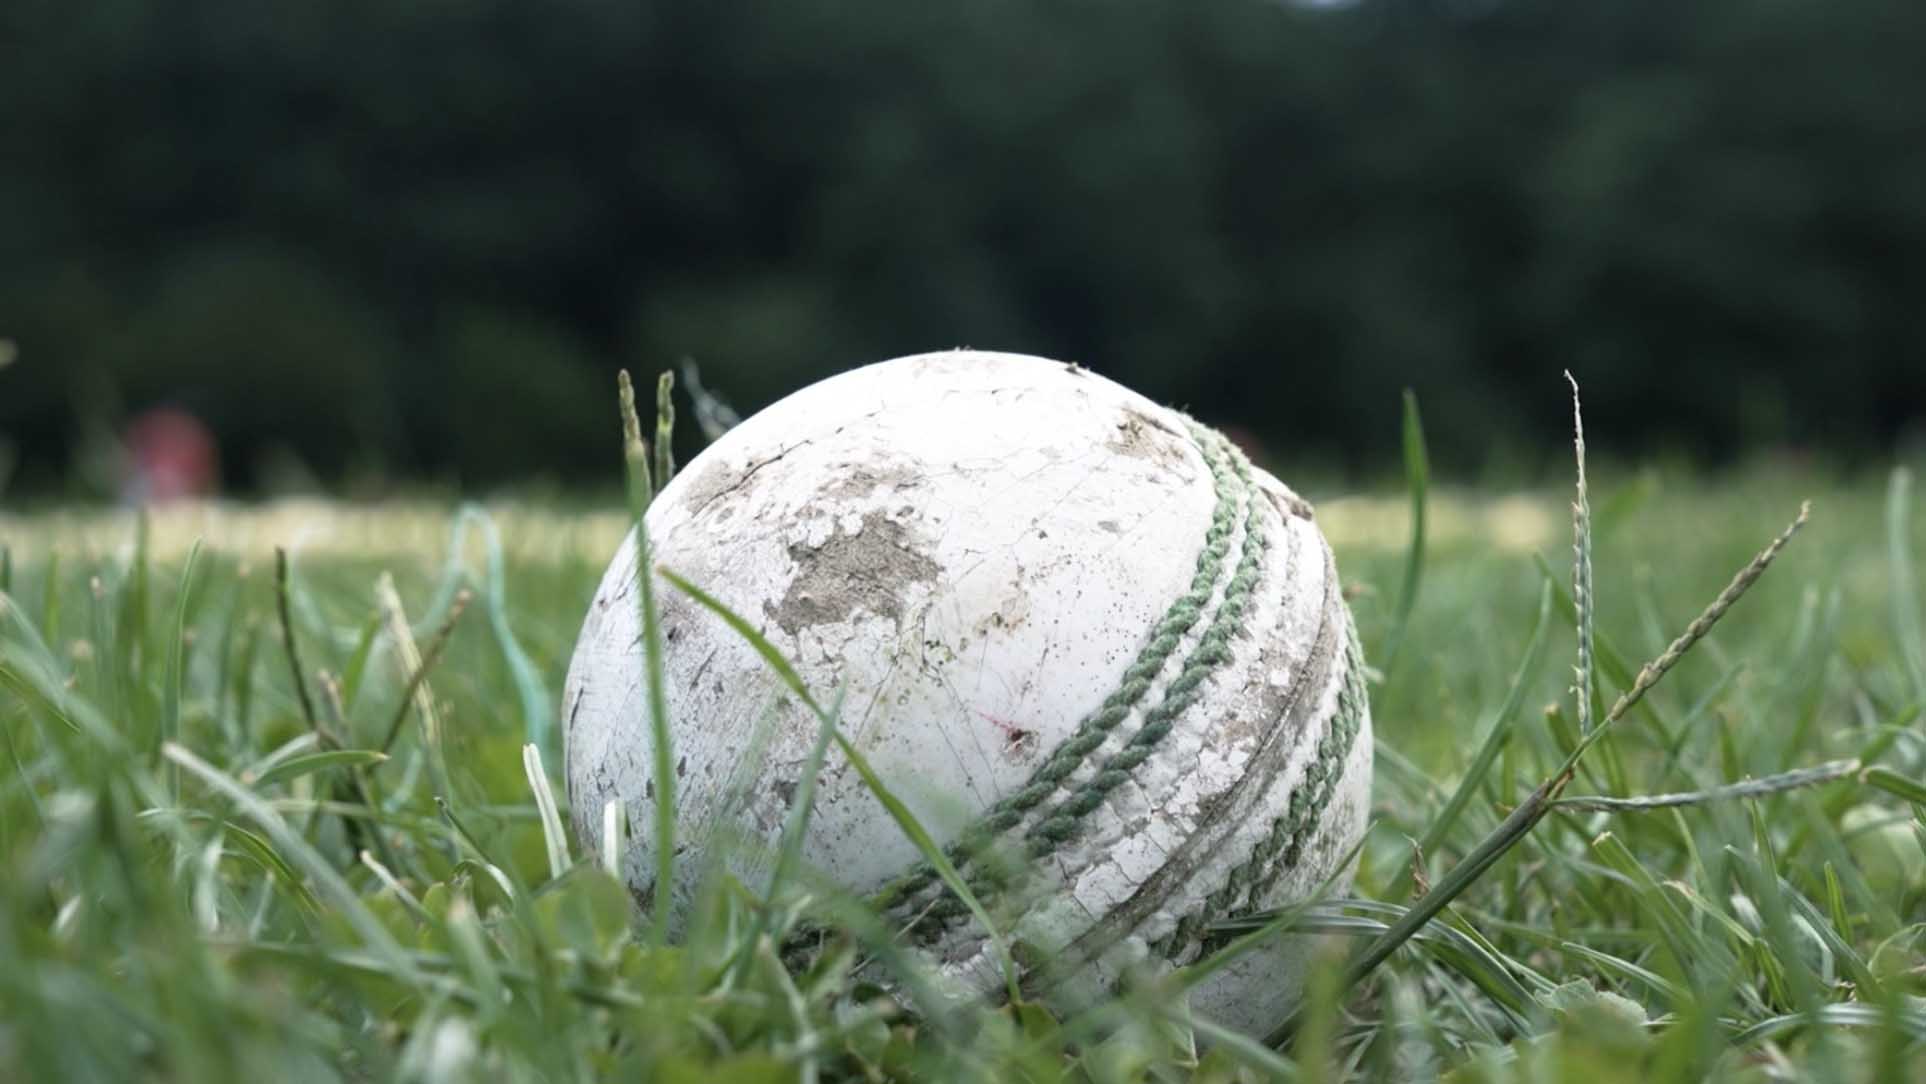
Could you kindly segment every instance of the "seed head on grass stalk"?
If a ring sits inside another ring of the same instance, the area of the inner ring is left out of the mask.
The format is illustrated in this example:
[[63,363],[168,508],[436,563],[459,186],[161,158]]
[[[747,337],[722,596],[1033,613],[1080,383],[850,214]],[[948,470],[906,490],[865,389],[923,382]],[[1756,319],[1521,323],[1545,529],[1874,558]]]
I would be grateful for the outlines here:
[[[657,946],[665,944],[672,911],[675,847],[675,791],[674,760],[667,714],[662,632],[654,592],[651,550],[645,515],[654,495],[654,480],[636,409],[633,385],[626,370],[618,372],[618,390],[635,552],[635,568],[653,753],[655,871],[652,934]],[[672,415],[665,420],[672,426]]]
[[1737,573],[1724,590],[1660,655],[1642,667],[1630,687],[1620,694],[1598,727],[1584,737],[1567,764],[1574,765],[1587,749],[1598,741],[1608,727],[1622,717],[1643,698],[1646,693],[1696,645],[1755,584],[1795,535],[1809,521],[1811,501],[1803,501],[1795,519],[1762,551]]
[[1573,597],[1577,614],[1576,711],[1580,734],[1589,733],[1592,728],[1592,694],[1594,658],[1592,610],[1594,605],[1592,576],[1590,507],[1586,471],[1586,453],[1578,383],[1568,370],[1565,374],[1572,391],[1575,454],[1577,475],[1575,495],[1572,505],[1574,533]]
[[657,403],[656,436],[654,467],[654,483],[657,488],[666,486],[673,476],[675,469],[673,446],[673,435],[676,417],[673,399],[674,375],[672,371],[665,371],[660,374],[657,387]]

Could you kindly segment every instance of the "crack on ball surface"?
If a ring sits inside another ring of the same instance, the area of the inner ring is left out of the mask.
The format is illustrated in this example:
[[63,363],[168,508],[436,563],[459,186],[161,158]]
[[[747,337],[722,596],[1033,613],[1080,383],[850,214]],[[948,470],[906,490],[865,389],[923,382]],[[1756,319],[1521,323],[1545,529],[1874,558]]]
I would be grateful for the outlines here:
[[[922,479],[922,474],[915,466],[905,463],[895,462],[877,468],[864,464],[851,464],[840,469],[832,480],[818,489],[818,502],[830,503],[866,497],[878,489],[886,489],[893,492],[917,487]],[[903,505],[902,510],[906,515],[913,510],[913,506]]]

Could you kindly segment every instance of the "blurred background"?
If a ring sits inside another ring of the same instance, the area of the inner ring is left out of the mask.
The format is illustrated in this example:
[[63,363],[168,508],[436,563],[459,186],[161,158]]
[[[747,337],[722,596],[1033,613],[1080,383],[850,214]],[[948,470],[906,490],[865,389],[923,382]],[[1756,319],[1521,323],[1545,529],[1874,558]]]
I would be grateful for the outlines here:
[[1589,423],[1619,455],[1671,455],[1702,466],[1786,455],[1843,466],[1884,463],[1926,420],[1926,6],[1907,0],[1718,0],[1584,4],[1538,0],[1157,3],[1110,0],[713,0],[698,4],[590,1],[10,0],[0,8],[0,117],[0,500],[317,490],[355,495],[414,488],[603,487],[618,475],[612,372],[698,364],[703,383],[745,413],[825,373],[901,354],[965,344],[1072,358],[1238,432],[1280,461],[1346,477],[1393,469],[1401,387],[1418,389],[1437,470],[1463,478],[1566,476],[1565,367],[1585,381]]

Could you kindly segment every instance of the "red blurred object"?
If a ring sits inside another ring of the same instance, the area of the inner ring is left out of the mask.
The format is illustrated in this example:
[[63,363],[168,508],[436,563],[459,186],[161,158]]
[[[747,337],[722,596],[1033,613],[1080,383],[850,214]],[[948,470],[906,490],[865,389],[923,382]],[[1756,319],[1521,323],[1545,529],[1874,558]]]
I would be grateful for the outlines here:
[[156,407],[139,414],[128,424],[122,439],[127,452],[127,473],[124,482],[124,494],[133,503],[163,503],[180,499],[213,495],[218,486],[218,453],[213,435],[199,419],[175,407]]

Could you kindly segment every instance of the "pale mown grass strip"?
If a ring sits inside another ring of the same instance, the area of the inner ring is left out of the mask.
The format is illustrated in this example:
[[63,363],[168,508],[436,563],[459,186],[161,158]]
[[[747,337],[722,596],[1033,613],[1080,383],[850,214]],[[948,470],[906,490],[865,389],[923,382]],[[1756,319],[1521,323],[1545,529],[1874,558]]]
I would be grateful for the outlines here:
[[[397,499],[373,503],[313,498],[277,498],[258,502],[180,502],[151,510],[153,560],[158,564],[178,565],[196,539],[216,539],[222,554],[242,562],[271,563],[274,549],[298,537],[302,562],[423,560],[450,547],[449,503],[430,499]],[[1439,550],[1472,548],[1505,555],[1528,555],[1556,540],[1562,522],[1560,502],[1533,490],[1498,495],[1445,486],[1434,478],[1426,490],[1425,547],[1434,561]],[[628,532],[629,515],[600,506],[560,508],[538,502],[491,501],[467,505],[498,523],[503,561],[519,569],[543,570],[568,565],[602,565]],[[0,511],[0,536],[10,539],[18,581],[28,559],[86,563],[109,558],[124,548],[133,520],[129,512],[111,508],[82,508],[24,517]],[[1318,525],[1338,553],[1408,553],[1412,527],[1410,495],[1340,492],[1316,501]],[[453,587],[421,612],[436,621]],[[455,532],[456,555],[473,546],[465,532]],[[58,629],[58,622],[40,621],[42,629]]]

